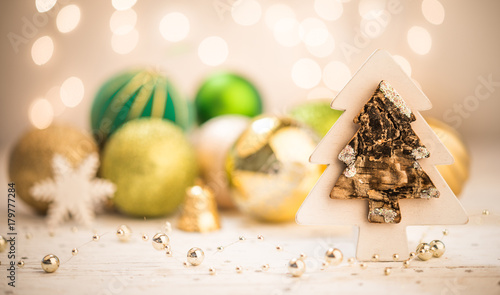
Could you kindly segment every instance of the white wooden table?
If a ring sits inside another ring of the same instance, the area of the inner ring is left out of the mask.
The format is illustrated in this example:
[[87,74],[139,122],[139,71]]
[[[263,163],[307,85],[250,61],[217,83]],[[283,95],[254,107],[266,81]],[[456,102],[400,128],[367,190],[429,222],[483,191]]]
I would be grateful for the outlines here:
[[[472,177],[461,199],[471,218],[469,225],[448,227],[450,234],[442,239],[447,247],[446,255],[425,262],[415,260],[408,269],[401,268],[402,263],[369,263],[365,270],[358,265],[350,265],[345,261],[355,253],[356,233],[351,227],[313,227],[290,224],[261,224],[235,212],[222,214],[222,230],[209,234],[186,233],[175,229],[176,216],[146,221],[128,218],[117,214],[99,215],[92,228],[79,227],[75,233],[71,222],[59,228],[53,236],[49,235],[42,218],[33,214],[19,203],[16,221],[18,230],[17,259],[24,256],[25,267],[16,271],[16,288],[7,286],[7,253],[0,253],[0,294],[155,294],[289,294],[318,293],[341,294],[345,293],[374,294],[500,294],[500,193],[498,189],[500,158],[497,154],[499,143],[478,143],[472,147],[473,158]],[[150,241],[141,241],[142,232],[151,236],[160,230],[166,219],[172,223],[173,231],[169,234],[174,257],[167,257],[164,252],[154,250]],[[412,227],[408,229],[410,248],[414,248],[422,237],[427,241],[441,238],[443,226],[430,227]],[[321,270],[322,258],[326,249],[333,246],[341,249],[344,254],[344,262],[339,266]],[[300,253],[306,253],[307,272],[300,279],[287,275],[286,265],[291,258],[298,257]],[[205,262],[197,267],[184,267],[182,263],[190,247],[200,247],[206,252]],[[62,262],[57,272],[48,275],[41,270],[40,261],[48,253],[56,254]],[[120,243],[114,233],[120,224],[127,224],[134,231],[129,243]],[[6,233],[6,192],[0,207],[0,234]],[[237,241],[239,236],[246,236],[246,240],[225,248],[223,252],[217,252],[217,247]],[[6,171],[0,173],[1,191],[7,192]],[[102,236],[98,242],[89,242],[94,230]],[[7,152],[3,150],[0,165],[6,167]],[[384,276],[384,267],[393,267],[390,276]],[[80,253],[71,259],[71,250],[76,246]],[[216,268],[217,273],[214,277],[208,273],[209,266]],[[492,212],[489,216],[482,216],[481,211],[487,208]],[[243,273],[239,274],[234,270],[237,265],[243,266]],[[264,272],[260,267],[269,263],[270,269]],[[265,237],[263,242],[255,238],[260,234]],[[283,246],[283,251],[275,250],[277,245]],[[25,236],[31,234],[30,240]]]

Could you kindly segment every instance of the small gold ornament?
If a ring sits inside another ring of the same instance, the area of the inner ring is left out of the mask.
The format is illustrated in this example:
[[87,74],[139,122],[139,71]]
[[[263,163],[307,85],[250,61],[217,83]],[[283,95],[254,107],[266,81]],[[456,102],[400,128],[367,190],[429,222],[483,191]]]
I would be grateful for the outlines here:
[[327,269],[329,265],[326,261],[323,261],[320,269],[323,270]]
[[374,254],[372,257],[372,261],[375,262],[377,262],[379,259],[379,255],[378,254]]
[[257,238],[257,239],[262,241],[263,239],[264,241],[264,237],[262,235],[258,235]]
[[393,254],[393,259],[394,261],[398,261],[399,259],[399,255],[397,254]]
[[236,266],[235,270],[236,270],[237,273],[242,273],[243,270],[241,266]]
[[142,236],[142,240],[144,241],[148,241],[149,240],[149,236],[147,234],[143,234]]
[[330,248],[326,251],[325,255],[325,259],[326,261],[329,265],[333,265],[335,266],[340,264],[343,260],[343,255],[341,251],[339,249],[335,248]]
[[434,257],[438,258],[442,256],[445,252],[445,245],[442,241],[438,240],[434,240],[429,243],[429,244],[431,248],[431,251]]
[[183,265],[184,267],[188,267],[189,265],[190,264],[186,261],[183,261]]
[[233,200],[238,208],[243,212],[257,219],[272,222],[280,222],[293,220],[300,206],[321,175],[322,169],[320,165],[309,163],[308,159],[317,144],[317,135],[311,130],[293,119],[270,116],[262,116],[254,120],[241,135],[230,150],[227,156],[225,165]]
[[52,254],[47,254],[49,255],[44,256],[41,262],[41,266],[43,270],[47,273],[52,273],[56,271],[59,268],[60,262],[58,257]]
[[222,252],[224,249],[224,247],[222,246],[218,246],[217,249],[218,252]]
[[79,252],[77,248],[73,248],[71,254],[72,252],[72,256],[76,256]]
[[490,212],[489,211],[485,209],[485,210],[482,211],[482,215],[485,215],[486,216],[490,214]]
[[178,228],[185,231],[192,232],[211,232],[220,229],[220,221],[215,198],[211,190],[206,187],[196,185],[188,188],[186,191],[186,197],[180,217],[179,216]]
[[366,269],[367,268],[367,264],[365,263],[360,263],[360,267],[363,269]]
[[410,259],[414,259],[417,255],[416,252],[410,252],[409,257]]
[[281,251],[284,249],[279,245],[277,245],[276,248],[276,250]]
[[261,266],[262,271],[266,271],[269,270],[270,267],[269,264],[265,264]]
[[4,252],[6,250],[7,246],[7,241],[4,237],[0,235],[0,252]]
[[191,265],[196,266],[200,265],[203,261],[205,256],[203,250],[199,248],[195,247],[189,250],[187,254],[187,260]]
[[240,236],[239,239],[239,241],[243,241],[247,239],[243,236]]
[[351,265],[355,263],[355,258],[354,257],[350,257],[349,259],[348,257],[347,263]]
[[418,254],[417,253],[418,258],[424,261],[426,261],[430,259],[433,255],[431,251],[431,247],[429,244],[425,243],[420,243],[422,244],[419,244],[416,250]]
[[166,250],[165,254],[167,255],[165,256],[171,257],[172,255],[172,251],[170,250]]
[[384,270],[384,274],[387,276],[391,274],[391,270],[393,270],[389,267],[386,267]]
[[303,260],[307,258],[307,255],[304,253],[300,253],[299,255],[299,259]]
[[118,238],[121,242],[125,242],[129,241],[132,234],[132,232],[130,228],[126,225],[123,224],[118,227],[116,234]]
[[166,234],[162,233],[158,233],[154,235],[152,239],[152,244],[155,249],[159,251],[164,250],[165,248],[169,243],[170,242],[169,238]]
[[17,264],[18,268],[23,268],[25,264],[26,263],[22,260],[19,260]]
[[99,241],[100,237],[99,235],[95,234],[92,236],[92,240],[95,241]]
[[442,232],[443,235],[445,236],[449,235],[449,230],[448,229],[444,229]]
[[408,259],[404,261],[403,264],[404,267],[407,268],[410,266],[411,261],[412,260]]
[[210,267],[209,270],[209,274],[212,275],[216,275],[216,269],[212,267]]
[[295,259],[291,259],[288,264],[288,270],[290,274],[294,277],[299,277],[303,275],[306,270],[306,266],[305,262],[301,259],[298,259],[294,258]]

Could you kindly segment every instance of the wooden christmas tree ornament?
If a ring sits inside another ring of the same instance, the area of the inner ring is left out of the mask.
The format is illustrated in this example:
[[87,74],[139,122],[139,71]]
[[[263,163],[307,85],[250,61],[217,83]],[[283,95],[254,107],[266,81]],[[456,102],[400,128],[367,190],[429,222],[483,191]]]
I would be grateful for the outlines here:
[[387,51],[377,50],[366,62],[332,102],[332,108],[345,111],[316,148],[309,160],[314,163],[327,164],[327,168],[297,213],[296,219],[299,224],[316,224],[355,225],[360,227],[356,259],[363,261],[370,260],[375,253],[379,256],[378,261],[394,261],[394,253],[409,253],[406,235],[406,225],[465,224],[468,220],[466,213],[438,171],[435,166],[454,163],[452,157],[418,111],[432,108],[430,101],[404,72]]

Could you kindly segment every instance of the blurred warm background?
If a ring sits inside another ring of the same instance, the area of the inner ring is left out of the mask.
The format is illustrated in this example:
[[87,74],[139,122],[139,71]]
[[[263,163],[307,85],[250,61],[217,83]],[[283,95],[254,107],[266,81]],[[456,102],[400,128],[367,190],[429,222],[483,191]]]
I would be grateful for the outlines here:
[[[220,70],[237,73],[249,80],[261,94],[265,114],[284,114],[291,107],[309,100],[321,98],[331,100],[374,50],[380,48],[388,50],[433,102],[433,108],[422,115],[434,117],[456,128],[470,147],[473,161],[472,178],[480,188],[498,179],[499,156],[496,152],[500,146],[500,98],[500,42],[498,37],[500,1],[442,1],[434,0],[412,1],[385,0],[307,1],[218,0],[208,1],[114,0],[100,1],[44,0],[20,1],[4,1],[0,4],[1,66],[0,73],[1,104],[0,113],[2,165],[8,160],[7,151],[22,133],[31,128],[45,128],[53,122],[64,122],[90,131],[90,109],[97,91],[104,82],[118,72],[133,67],[144,67],[164,73],[175,88],[185,98],[192,101],[203,81],[211,74]],[[476,204],[473,199],[463,198],[464,202],[479,208],[488,202]],[[471,196],[482,193],[476,190]]]

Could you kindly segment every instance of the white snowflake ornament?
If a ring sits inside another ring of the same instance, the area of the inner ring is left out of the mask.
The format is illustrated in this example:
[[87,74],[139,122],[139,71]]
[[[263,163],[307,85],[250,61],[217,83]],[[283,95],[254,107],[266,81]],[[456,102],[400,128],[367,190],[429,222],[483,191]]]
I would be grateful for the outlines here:
[[50,202],[48,210],[48,225],[52,228],[60,224],[71,216],[80,223],[85,225],[89,225],[93,219],[95,207],[100,204],[113,195],[116,190],[115,185],[107,180],[95,178],[99,163],[98,155],[95,152],[83,160],[78,168],[74,168],[64,156],[58,154],[54,155],[52,162],[53,174],[53,178],[45,179],[34,185],[31,189],[31,193],[34,198],[41,201]]

